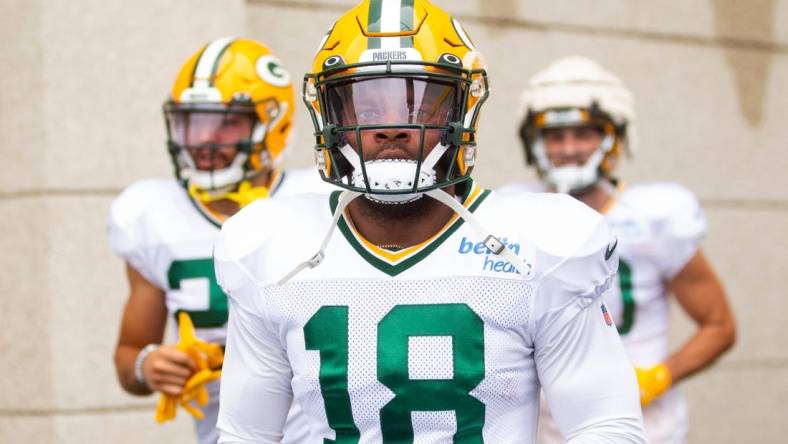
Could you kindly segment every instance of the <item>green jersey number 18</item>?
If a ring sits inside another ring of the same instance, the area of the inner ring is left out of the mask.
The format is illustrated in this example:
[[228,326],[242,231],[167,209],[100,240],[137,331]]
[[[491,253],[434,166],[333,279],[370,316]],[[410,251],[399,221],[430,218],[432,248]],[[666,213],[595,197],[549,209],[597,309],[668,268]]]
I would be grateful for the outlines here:
[[[380,414],[383,443],[412,442],[415,437],[410,412],[429,411],[455,411],[457,428],[453,441],[459,444],[483,443],[482,432],[485,414],[485,405],[469,393],[484,379],[484,331],[482,319],[466,304],[430,304],[426,305],[397,305],[377,324],[377,379],[395,394],[394,398],[381,409]],[[351,444],[359,442],[360,433],[353,420],[350,395],[348,391],[348,306],[322,306],[304,326],[306,349],[320,351],[320,365],[319,380],[329,426],[336,432],[335,440],[324,439],[324,443]],[[450,337],[452,346],[453,379],[410,379],[408,358],[409,337]]]

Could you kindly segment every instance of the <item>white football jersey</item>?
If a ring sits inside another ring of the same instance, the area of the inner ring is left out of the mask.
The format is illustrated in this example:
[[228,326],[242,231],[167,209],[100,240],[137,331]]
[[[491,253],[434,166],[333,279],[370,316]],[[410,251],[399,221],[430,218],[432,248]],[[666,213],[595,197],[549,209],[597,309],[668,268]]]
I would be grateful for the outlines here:
[[[168,312],[176,319],[178,311],[186,311],[194,323],[197,336],[206,341],[221,344],[225,343],[228,312],[226,296],[216,282],[212,256],[213,247],[220,230],[219,222],[201,209],[190,197],[182,185],[174,179],[151,179],[138,182],[128,187],[112,204],[108,220],[108,236],[112,250],[152,283],[164,291]],[[333,188],[321,180],[316,169],[283,172],[272,189],[272,197],[308,192],[328,192]],[[218,412],[218,396],[212,396],[211,403],[204,410],[206,419],[197,423],[200,443],[216,442],[215,420]],[[211,387],[211,392],[218,395],[218,387]]]
[[308,443],[322,443],[326,439],[351,443],[428,443],[449,442],[532,443],[535,439],[540,385],[556,411],[563,431],[577,443],[644,442],[635,378],[612,322],[606,322],[600,296],[613,280],[617,262],[613,240],[601,216],[566,196],[543,194],[497,195],[470,183],[461,203],[527,265],[523,274],[501,256],[488,250],[475,226],[455,216],[443,229],[422,244],[396,251],[379,248],[362,238],[345,215],[339,216],[338,228],[324,249],[322,262],[314,268],[305,268],[284,284],[278,281],[315,253],[330,227],[341,192],[326,196],[307,195],[253,203],[224,224],[215,252],[217,279],[230,297],[230,322],[218,425],[222,443],[278,443],[292,397],[302,407],[308,423]]
[[[617,326],[626,349],[634,365],[648,368],[668,358],[669,291],[667,286],[696,253],[706,230],[706,221],[696,197],[683,187],[672,183],[651,183],[620,187],[613,203],[604,214],[612,232],[619,241],[619,264],[617,280],[604,297]],[[671,391],[649,405],[644,413],[647,431],[653,443],[676,443],[685,442],[687,414],[683,399],[675,389]],[[506,187],[503,192],[543,189],[540,183],[528,183]]]

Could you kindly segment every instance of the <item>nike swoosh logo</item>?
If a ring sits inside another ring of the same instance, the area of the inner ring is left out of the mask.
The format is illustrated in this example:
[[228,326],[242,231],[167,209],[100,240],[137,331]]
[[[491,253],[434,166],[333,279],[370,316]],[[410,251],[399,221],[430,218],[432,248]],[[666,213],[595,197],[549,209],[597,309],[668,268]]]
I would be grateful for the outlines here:
[[605,255],[605,259],[606,261],[610,259],[614,252],[617,246],[618,241],[616,237],[614,244],[613,242],[612,246],[608,245],[606,249]]

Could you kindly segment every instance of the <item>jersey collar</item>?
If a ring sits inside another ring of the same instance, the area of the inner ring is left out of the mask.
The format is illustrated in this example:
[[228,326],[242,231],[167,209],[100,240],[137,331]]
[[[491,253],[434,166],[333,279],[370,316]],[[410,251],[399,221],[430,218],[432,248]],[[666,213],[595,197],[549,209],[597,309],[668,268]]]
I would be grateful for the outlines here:
[[[225,216],[211,210],[206,205],[188,195],[188,198],[200,215],[208,222],[218,228],[221,228],[223,222],[227,220],[230,216]],[[279,171],[275,171],[272,179],[269,194],[270,192],[270,197],[274,197],[281,188],[286,175],[286,171],[283,170]]]
[[[431,237],[422,243],[396,251],[392,251],[378,247],[367,240],[356,230],[345,211],[338,223],[338,227],[347,241],[370,265],[391,276],[395,276],[405,271],[421,261],[436,249],[458,229],[462,226],[464,220],[455,213],[444,227]],[[470,182],[466,192],[461,198],[464,207],[473,213],[490,194],[490,190],[483,189],[474,182]],[[341,191],[335,191],[330,196],[330,207],[332,216],[336,210]]]

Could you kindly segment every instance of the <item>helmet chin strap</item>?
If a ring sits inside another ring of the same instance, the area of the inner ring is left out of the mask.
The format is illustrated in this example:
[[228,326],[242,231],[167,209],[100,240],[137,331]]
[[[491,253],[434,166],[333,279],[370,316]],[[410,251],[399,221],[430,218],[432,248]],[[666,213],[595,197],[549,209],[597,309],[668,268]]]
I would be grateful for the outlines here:
[[583,165],[570,165],[554,167],[547,156],[543,141],[541,137],[535,142],[533,150],[544,182],[549,186],[554,187],[558,193],[569,193],[586,188],[596,183],[600,179],[599,168],[608,152],[612,149],[615,140],[614,136],[607,135],[600,145]]
[[583,166],[573,165],[567,165],[550,169],[545,176],[545,181],[554,187],[558,193],[567,193],[587,187],[596,182],[599,178],[598,168],[604,158],[604,154],[601,149],[597,149]]
[[[439,143],[432,150],[421,163],[421,169],[418,169],[418,161],[409,159],[377,159],[364,162],[363,170],[361,164],[361,160],[357,152],[348,144],[339,147],[340,151],[353,167],[351,182],[353,186],[367,189],[367,182],[364,177],[365,169],[369,185],[368,189],[373,192],[365,194],[366,198],[379,203],[390,204],[400,204],[412,202],[422,197],[423,193],[403,193],[399,194],[377,193],[375,191],[405,191],[412,190],[414,186],[414,180],[418,180],[417,188],[429,187],[436,183],[436,174],[434,167],[449,147]],[[419,172],[417,179],[416,174],[417,168]]]
[[[533,267],[520,258],[480,223],[474,215],[452,196],[440,189],[433,189],[422,193],[437,200],[450,208],[475,229],[476,232],[484,237],[484,244],[494,255],[501,255],[513,265],[524,278],[528,280],[534,277]],[[341,195],[329,229],[317,253],[308,260],[299,264],[290,272],[278,281],[277,285],[282,285],[286,283],[304,269],[317,267],[325,258],[325,249],[329,243],[339,219],[350,202],[361,195],[362,193],[350,191],[344,191]]]
[[347,190],[341,193],[340,198],[328,231],[325,236],[323,241],[317,253],[308,260],[299,264],[290,272],[278,281],[277,285],[282,285],[306,268],[315,268],[325,259],[325,249],[330,241],[339,219],[350,202],[362,194],[361,193]]
[[244,153],[238,153],[228,167],[215,171],[199,171],[189,155],[183,155],[190,172],[186,178],[190,189],[195,186],[199,188],[202,192],[212,196],[221,196],[232,190],[238,183],[245,179],[244,175],[243,166],[247,160],[247,155]]

